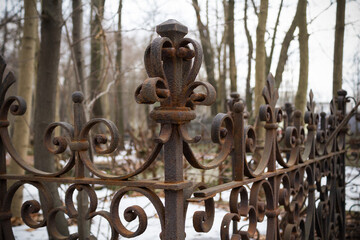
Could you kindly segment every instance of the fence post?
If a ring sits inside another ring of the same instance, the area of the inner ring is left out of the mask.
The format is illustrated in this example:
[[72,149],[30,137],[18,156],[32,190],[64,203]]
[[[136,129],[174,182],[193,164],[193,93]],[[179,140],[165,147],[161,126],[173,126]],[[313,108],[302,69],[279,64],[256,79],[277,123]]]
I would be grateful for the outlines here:
[[[11,219],[12,215],[10,211],[5,211],[2,207],[4,203],[4,197],[7,192],[7,179],[0,179],[0,240],[10,239],[14,239],[11,231],[8,230],[11,228]],[[10,72],[8,73],[4,79],[4,75],[6,64],[4,60],[0,55],[0,107],[2,107],[5,101],[5,96],[8,89],[15,81],[14,73]],[[2,139],[0,136],[0,174],[6,174],[6,150]],[[7,132],[7,126],[9,125],[9,121],[5,118],[0,118],[0,129]]]
[[[340,176],[338,180],[338,185],[340,193],[340,203],[341,209],[340,211],[342,216],[340,217],[343,219],[341,228],[339,229],[343,229],[343,232],[340,232],[340,237],[344,239],[345,239],[346,227],[346,222],[345,199],[345,189],[346,185],[345,180],[345,158],[346,152],[344,152],[340,154]],[[341,89],[337,91],[338,96],[337,98],[337,102],[339,114],[339,122],[343,121],[346,115],[346,103],[349,101],[347,97],[347,93],[345,90]],[[340,139],[339,148],[344,149],[346,144],[345,139],[346,133],[348,129],[346,125],[340,130],[339,137]]]
[[[188,28],[175,20],[170,19],[156,27],[156,31],[161,36],[155,39],[146,49],[144,58],[146,70],[149,77],[136,89],[135,96],[136,101],[141,104],[152,104],[156,102],[160,102],[160,106],[155,108],[150,114],[151,118],[161,125],[160,136],[155,140],[159,143],[164,145],[165,184],[184,183],[183,168],[183,159],[184,151],[188,156],[192,154],[188,144],[200,141],[200,137],[191,138],[188,133],[187,124],[196,117],[195,108],[196,105],[203,105],[210,106],[216,101],[216,92],[214,88],[211,84],[204,82],[194,81],[201,67],[203,51],[200,44],[192,39],[183,37],[188,33]],[[172,188],[165,188],[165,225],[164,230],[161,235],[162,239],[171,240],[181,240],[185,239],[185,200],[184,187],[180,187],[175,190]],[[205,89],[205,93],[199,93],[193,90],[200,86]],[[195,159],[193,163],[197,168],[202,168]]]
[[[156,31],[161,36],[153,40],[146,50],[144,58],[146,70],[149,78],[144,81],[135,92],[136,102],[144,104],[152,104],[156,102],[160,102],[160,106],[154,108],[150,115],[156,122],[161,124],[160,136],[156,140],[164,145],[164,177],[167,184],[183,182],[183,152],[184,130],[184,125],[195,118],[194,105],[189,99],[193,92],[191,87],[200,67],[202,53],[200,45],[191,39],[183,38],[188,32],[187,27],[174,20],[169,20],[156,27]],[[179,189],[175,190],[165,189],[165,223],[164,232],[161,233],[161,238],[168,240],[181,240],[185,239],[184,201],[184,189]],[[190,49],[189,42],[194,46],[194,50]]]
[[[170,20],[157,26],[156,31],[166,42],[165,38],[169,38],[173,45],[168,51],[161,49],[158,54],[161,54],[163,62],[163,66],[170,92],[170,111],[176,112],[176,108],[180,106],[179,98],[181,97],[181,87],[183,84],[183,74],[182,70],[183,64],[183,59],[176,54],[175,52],[181,39],[187,34],[187,28],[174,20]],[[167,128],[172,128],[170,138],[164,145],[164,159],[165,181],[166,183],[183,182],[183,141],[178,129],[180,121],[173,117],[167,116],[158,118],[159,122],[166,122],[170,120],[169,124]],[[184,212],[184,193],[182,189],[180,190],[165,190],[165,231],[163,234],[163,239],[176,240],[180,240],[185,239]],[[161,112],[162,108],[155,111]],[[152,115],[155,113],[153,110]]]

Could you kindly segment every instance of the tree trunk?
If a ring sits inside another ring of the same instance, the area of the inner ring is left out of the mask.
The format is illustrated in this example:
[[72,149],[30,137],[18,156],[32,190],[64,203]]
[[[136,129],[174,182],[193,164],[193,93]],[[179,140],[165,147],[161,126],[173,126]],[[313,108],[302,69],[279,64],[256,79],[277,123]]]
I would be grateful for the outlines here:
[[77,89],[75,89],[82,92],[85,96],[87,95],[85,83],[84,78],[84,62],[83,57],[82,34],[83,16],[82,1],[80,0],[73,0],[72,4],[73,12],[72,16],[73,28],[72,30],[73,46],[74,55],[75,59],[76,69],[75,73],[77,74],[76,80],[77,84],[76,83]]
[[272,39],[271,47],[270,51],[270,55],[266,57],[266,74],[267,76],[270,72],[272,62],[273,54],[275,46],[275,42],[277,31],[277,30],[279,23],[280,16],[283,4],[283,0],[281,0],[278,12],[273,34]]
[[[32,96],[32,86],[34,82],[35,74],[35,60],[38,16],[35,2],[31,0],[25,0],[24,3],[25,15],[22,41],[22,45],[20,50],[19,67],[19,77],[17,87],[17,95],[22,96],[28,104],[26,113],[21,117],[16,117],[14,124],[13,142],[15,147],[21,158],[26,159],[28,155],[30,130],[29,125],[31,116]],[[20,219],[21,217],[22,193],[22,187],[15,194],[11,208],[13,217]],[[10,161],[9,169],[9,173],[23,175],[25,171],[14,161]],[[9,187],[13,182],[14,181],[9,181]]]
[[[39,58],[38,75],[36,86],[36,94],[34,123],[34,162],[36,168],[44,171],[53,172],[55,171],[54,155],[47,151],[43,142],[44,131],[49,124],[54,121],[55,115],[55,106],[56,90],[58,75],[58,71],[60,52],[62,17],[62,0],[56,1],[42,1],[41,28],[41,38]],[[46,185],[53,196],[54,202],[54,207],[61,206],[62,204],[59,197],[57,186],[55,183],[47,183]],[[63,214],[57,214],[57,225],[60,232],[65,235],[69,235],[66,221]],[[43,204],[45,199],[40,199]]]
[[[226,112],[227,110],[227,97],[228,99],[226,88],[227,70],[227,53],[226,48],[227,50],[227,45],[225,41],[223,44],[223,53],[221,77],[221,79],[219,83],[219,88],[218,92],[220,92],[221,98],[220,102],[221,108],[220,106],[221,111],[219,112]],[[224,37],[226,37],[227,31],[228,30],[224,30]]]
[[[73,26],[72,34],[73,40],[73,48],[76,67],[75,66],[76,82],[76,86],[77,90],[82,92],[86,95],[86,88],[84,78],[84,65],[82,53],[83,52],[82,41],[82,31],[83,19],[82,0],[73,0],[72,4],[73,12],[72,16]],[[90,236],[90,221],[86,219],[86,214],[88,210],[88,197],[86,191],[82,191],[77,194],[78,210],[79,214],[77,218],[78,223],[78,227],[79,239],[85,239]],[[90,176],[89,172],[86,168],[85,174],[86,178]],[[81,119],[83,121],[79,124],[85,124],[86,120],[85,117]]]
[[255,129],[258,142],[258,144],[262,144],[264,137],[264,133],[265,133],[263,125],[258,119],[260,105],[264,104],[262,93],[263,89],[265,85],[266,75],[265,76],[266,64],[265,41],[264,39],[265,37],[268,8],[268,0],[261,0],[260,7],[260,11],[258,17],[258,24],[256,32],[256,50],[255,73],[255,107],[256,125]]
[[[196,15],[197,20],[197,24],[200,36],[201,43],[203,50],[204,60],[207,76],[208,81],[217,91],[217,85],[215,79],[214,68],[215,70],[214,56],[214,52],[211,44],[210,37],[210,32],[208,26],[209,25],[204,25],[201,19],[200,14],[200,8],[197,0],[192,0],[192,2]],[[214,115],[216,114],[216,104],[211,105],[211,114]]]
[[[101,92],[102,87],[101,85],[101,81],[102,53],[102,33],[103,35],[101,24],[103,17],[105,0],[91,0],[91,17],[90,21],[91,37],[91,53],[90,76],[90,96],[93,100],[99,92]],[[94,117],[99,117],[103,116],[103,112],[102,108],[101,99],[100,98],[95,101],[93,106],[92,111]]]
[[250,114],[249,120],[250,119],[251,121],[249,122],[252,122],[252,97],[252,93],[250,84],[251,76],[251,67],[252,63],[253,47],[253,43],[252,38],[248,29],[247,22],[247,0],[245,0],[244,15],[244,26],[248,44],[248,71],[246,79],[246,90],[245,88],[246,95],[245,100],[246,98],[246,106],[247,110]]
[[299,15],[299,24],[298,22],[299,30],[299,36],[300,58],[300,67],[299,82],[297,92],[295,98],[295,108],[299,110],[304,113],[307,100],[306,99],[307,90],[308,84],[308,65],[309,61],[308,42],[307,20],[306,16],[307,0],[299,0],[300,4]]
[[301,1],[299,0],[298,3],[296,13],[292,22],[284,38],[282,45],[278,62],[275,75],[275,80],[276,88],[279,88],[282,81],[282,75],[284,71],[284,68],[288,58],[288,49],[292,40],[293,40],[295,30],[298,24],[298,18],[300,7]]
[[[217,47],[217,51],[218,71],[219,72],[218,87],[217,97],[218,107],[217,112],[226,112],[226,92],[227,60],[227,46],[226,42],[227,38],[227,34],[228,24],[224,24],[223,35],[221,41]],[[223,0],[224,19],[225,18],[226,20],[227,12],[227,4],[226,0]],[[217,21],[219,18],[217,14],[217,16]]]
[[[7,24],[4,24],[3,38],[3,42],[1,48],[1,55],[4,56],[5,56],[5,49],[7,41],[8,29],[8,28]],[[8,17],[8,11],[7,7],[8,5],[8,1],[6,0],[5,3],[5,11],[4,15],[6,16],[4,16],[5,22]]]
[[341,89],[342,87],[342,73],[343,51],[344,38],[345,20],[345,0],[337,0],[336,24],[335,31],[334,55],[334,59],[333,76],[333,96],[337,96],[337,90]]
[[122,93],[123,86],[122,77],[122,23],[122,0],[119,0],[118,19],[118,31],[116,37],[117,48],[116,57],[116,82],[118,91],[117,92],[117,105],[116,112],[117,110],[116,118],[116,122],[120,135],[119,145],[120,149],[124,149],[124,123]]
[[229,60],[231,89],[231,92],[237,92],[237,75],[236,60],[235,56],[234,31],[234,0],[229,0],[228,3],[227,19],[228,25],[228,35],[227,33],[228,40],[227,42],[229,46]]

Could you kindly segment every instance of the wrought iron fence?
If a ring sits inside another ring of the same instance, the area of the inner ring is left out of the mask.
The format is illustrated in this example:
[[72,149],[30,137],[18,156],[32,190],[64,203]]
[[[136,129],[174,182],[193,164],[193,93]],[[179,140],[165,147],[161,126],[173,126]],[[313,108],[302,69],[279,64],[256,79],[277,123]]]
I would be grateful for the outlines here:
[[[149,116],[161,125],[159,136],[155,140],[155,146],[145,162],[135,170],[121,175],[111,175],[97,168],[88,155],[88,150],[93,146],[96,153],[107,154],[115,152],[118,145],[119,134],[115,125],[110,120],[95,118],[81,125],[81,105],[84,97],[78,91],[72,95],[74,110],[74,123],[52,122],[45,131],[44,144],[51,153],[59,154],[70,148],[71,155],[65,166],[59,171],[51,173],[38,170],[29,164],[17,154],[10,137],[8,114],[19,116],[26,112],[26,104],[22,98],[17,96],[5,97],[7,90],[15,81],[14,75],[8,74],[1,83],[0,100],[0,239],[14,239],[10,221],[11,215],[10,208],[14,194],[21,185],[30,184],[38,189],[44,200],[45,207],[35,200],[23,202],[22,217],[25,223],[32,228],[47,227],[49,233],[56,239],[77,239],[79,235],[62,236],[56,227],[55,217],[58,212],[62,212],[72,218],[79,216],[72,198],[75,190],[86,192],[90,200],[89,209],[84,218],[90,219],[98,215],[108,221],[111,228],[111,239],[116,239],[120,236],[129,238],[141,235],[147,228],[147,215],[140,206],[130,206],[124,210],[125,219],[129,222],[138,219],[138,228],[134,231],[128,230],[119,217],[119,204],[124,195],[133,191],[147,197],[157,211],[161,228],[160,239],[185,239],[185,220],[189,202],[199,202],[205,204],[205,210],[195,212],[193,216],[193,226],[196,231],[206,233],[212,228],[215,215],[214,195],[230,189],[229,211],[222,219],[220,239],[248,239],[254,236],[258,222],[267,221],[266,239],[343,239],[345,235],[345,145],[346,125],[358,105],[347,115],[345,107],[349,100],[345,91],[340,90],[337,97],[331,101],[331,115],[316,114],[312,91],[303,117],[301,111],[277,108],[278,93],[271,75],[267,78],[263,93],[265,104],[261,106],[258,117],[264,123],[265,137],[261,156],[256,159],[252,158],[256,145],[256,136],[254,128],[246,123],[244,105],[237,94],[232,95],[227,113],[219,113],[214,117],[211,129],[211,140],[220,146],[219,152],[212,160],[198,161],[190,145],[200,141],[200,136],[190,137],[187,127],[196,116],[195,105],[210,105],[215,102],[216,94],[213,86],[206,82],[195,81],[202,62],[202,49],[198,42],[189,38],[184,38],[188,31],[186,27],[174,20],[169,20],[157,26],[158,37],[146,48],[144,59],[148,78],[136,89],[135,98],[139,104],[152,104],[159,102],[160,106],[153,109]],[[193,168],[206,170],[217,168],[228,158],[232,161],[232,181],[208,188],[205,184],[184,180],[183,165],[184,158]],[[97,209],[98,198],[93,184],[120,187],[111,200],[110,209],[106,211]],[[164,181],[140,179],[139,174],[146,171],[162,150],[164,159]],[[66,191],[64,206],[54,207],[52,197],[46,189],[45,182],[53,182],[70,184]],[[6,172],[6,153],[26,171],[26,175],[12,175]],[[89,133],[99,122],[108,128],[109,136],[98,134],[90,142]],[[39,222],[33,219],[31,214],[37,212],[42,208],[44,219]],[[62,128],[69,136],[53,136],[55,128]],[[248,229],[238,228],[238,222],[248,219]],[[164,192],[164,204],[156,193],[159,189]],[[6,66],[2,60],[0,68],[1,80]],[[86,177],[83,172],[88,169],[94,177]],[[14,184],[7,189],[8,180],[16,180]]]

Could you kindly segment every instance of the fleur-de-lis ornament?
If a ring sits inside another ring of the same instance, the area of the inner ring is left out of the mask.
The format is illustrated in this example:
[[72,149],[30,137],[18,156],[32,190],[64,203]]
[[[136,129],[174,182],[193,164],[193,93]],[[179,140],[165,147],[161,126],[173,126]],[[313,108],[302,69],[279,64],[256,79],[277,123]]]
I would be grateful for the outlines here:
[[[160,37],[156,38],[146,49],[144,57],[145,65],[148,77],[137,89],[135,93],[135,98],[138,103],[145,104],[152,104],[159,102],[161,106],[155,107],[149,116],[161,125],[161,131],[157,141],[164,143],[168,141],[171,135],[173,129],[171,125],[177,125],[184,141],[189,142],[196,142],[200,140],[198,136],[194,138],[189,137],[185,124],[194,119],[196,115],[194,110],[196,105],[210,105],[214,103],[216,99],[216,92],[213,86],[206,82],[195,81],[202,62],[202,49],[199,43],[191,39],[183,37],[188,33],[188,28],[175,20],[171,19],[157,26],[156,30]],[[205,93],[198,93],[193,90],[201,85],[205,89]]]
[[264,153],[259,163],[254,172],[255,176],[263,172],[267,166],[269,171],[273,171],[276,169],[275,160],[279,158],[277,153],[279,148],[277,141],[277,135],[278,123],[282,121],[282,112],[281,108],[277,108],[276,105],[278,98],[279,98],[278,91],[275,87],[275,81],[273,75],[269,74],[266,80],[266,84],[263,90],[262,94],[264,98],[266,104],[260,106],[259,115],[260,120],[265,122],[264,126],[266,130],[264,150]]
[[305,150],[303,154],[302,155],[302,161],[306,160],[308,158],[314,158],[315,156],[315,140],[316,132],[318,127],[319,119],[319,115],[315,112],[315,108],[316,104],[314,100],[314,95],[312,90],[310,90],[309,95],[309,100],[307,103],[307,110],[309,110],[305,112],[304,120],[307,125],[308,132],[307,137],[305,143]]

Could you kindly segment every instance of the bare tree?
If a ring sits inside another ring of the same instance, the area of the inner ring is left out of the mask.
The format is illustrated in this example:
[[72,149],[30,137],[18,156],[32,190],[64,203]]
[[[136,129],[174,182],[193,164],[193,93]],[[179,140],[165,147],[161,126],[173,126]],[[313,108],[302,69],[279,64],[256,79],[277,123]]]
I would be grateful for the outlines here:
[[[213,86],[217,91],[217,85],[215,79],[215,75],[214,71],[215,69],[214,56],[214,52],[210,39],[210,33],[208,24],[203,24],[200,14],[200,8],[197,0],[192,0],[192,3],[196,14],[197,24],[200,36],[201,43],[203,50],[205,67],[207,75],[207,79],[209,83],[213,85]],[[217,108],[215,104],[214,103],[211,107],[211,111],[212,115],[216,115],[216,108]]]
[[[268,0],[261,0],[260,6],[260,10],[258,16],[258,25],[256,31],[256,50],[255,73],[255,113],[259,113],[260,105],[264,103],[262,95],[262,91],[265,85],[266,75],[265,76],[266,70],[266,61],[265,40],[266,24],[267,20],[268,8]],[[256,120],[256,126],[255,128],[258,140],[261,142],[264,136],[264,129],[262,124],[260,124],[260,121]]]
[[266,57],[266,74],[267,76],[270,72],[272,62],[273,58],[273,54],[275,47],[275,42],[277,31],[278,25],[279,27],[279,22],[282,9],[283,4],[283,0],[281,0],[278,12],[276,21],[275,23],[274,30],[272,38],[271,46],[270,50],[270,54]]
[[275,83],[277,88],[279,88],[282,81],[282,75],[284,71],[284,68],[286,64],[288,57],[288,51],[290,44],[294,37],[294,33],[296,28],[298,24],[298,20],[300,8],[301,1],[298,1],[296,12],[291,24],[287,32],[282,43],[280,54],[275,74]]
[[333,64],[333,96],[337,96],[337,90],[341,89],[342,87],[342,74],[343,52],[344,39],[345,19],[345,5],[346,1],[344,0],[337,0],[336,22],[335,31],[334,55]]
[[[103,20],[104,8],[105,0],[91,0],[91,17],[90,21],[91,37],[91,48],[90,85],[91,89],[90,94],[91,99],[95,99],[96,95],[101,91],[102,86],[101,82],[102,54],[102,39],[103,31],[101,26],[102,18]],[[98,117],[103,116],[103,113],[101,103],[101,99],[99,98],[94,102],[93,109],[93,116]]]
[[295,108],[298,109],[304,113],[306,104],[306,98],[308,83],[308,69],[309,57],[308,40],[307,21],[306,14],[307,4],[307,0],[299,0],[299,7],[300,5],[299,14],[299,20],[298,24],[299,28],[299,36],[300,58],[300,68],[299,81],[297,91],[295,98]]
[[[5,52],[5,47],[7,42],[8,36],[8,29],[7,24],[4,25],[3,42],[1,48],[1,55],[4,56]],[[8,0],[5,1],[4,17],[5,21],[8,17]]]
[[229,48],[229,63],[230,67],[229,71],[230,71],[231,92],[237,92],[237,72],[235,54],[235,44],[234,37],[235,39],[234,30],[234,9],[235,5],[234,0],[229,0],[228,3],[227,9],[228,9],[226,18],[228,23],[228,28],[227,41]]
[[[217,79],[218,84],[217,99],[218,112],[226,112],[226,87],[227,65],[227,47],[226,42],[227,36],[226,38],[227,33],[228,25],[229,24],[225,23],[223,28],[222,35],[220,42],[216,45],[217,54],[218,72],[218,81]],[[216,29],[215,36],[218,36],[220,17],[218,13],[218,7],[216,4]],[[224,17],[226,20],[227,12],[227,4],[226,0],[223,0],[223,7]]]
[[[24,3],[25,14],[22,41],[22,45],[20,50],[19,63],[19,77],[17,87],[17,95],[22,96],[27,103],[32,103],[32,88],[35,76],[35,61],[36,45],[38,30],[37,32],[38,20],[38,15],[36,7],[36,3],[32,0],[25,0]],[[13,143],[22,159],[26,159],[28,155],[29,147],[30,128],[29,127],[31,115],[31,109],[32,105],[28,104],[26,113],[21,117],[16,117],[14,121]],[[15,221],[21,220],[22,189],[22,188],[17,191],[13,199],[12,207],[11,211]],[[9,173],[22,175],[25,171],[14,161],[10,161],[9,169]]]
[[253,51],[253,43],[251,35],[248,28],[247,21],[248,17],[247,15],[247,11],[248,7],[247,0],[245,0],[244,13],[244,26],[248,44],[248,70],[246,80],[246,91],[245,89],[246,94],[245,98],[247,111],[251,113],[250,114],[252,113],[252,92],[250,84],[251,76],[251,70]]
[[83,16],[82,1],[80,0],[73,0],[72,3],[73,12],[72,15],[73,28],[72,30],[73,48],[76,67],[76,72],[77,84],[77,89],[78,91],[82,91],[85,95],[87,94],[86,89],[84,78],[84,68],[83,49],[82,38],[83,20]]
[[[46,150],[43,141],[43,137],[44,131],[49,124],[54,121],[56,108],[55,104],[56,96],[56,90],[58,75],[58,68],[59,64],[61,36],[62,20],[62,0],[56,1],[42,1],[41,28],[41,38],[36,89],[34,124],[34,164],[36,168],[44,171],[53,172],[55,169],[54,159],[52,154]],[[54,199],[54,206],[61,206],[62,204],[59,197],[57,186],[55,183],[46,183]],[[67,223],[63,214],[57,214],[57,225],[60,232],[64,235],[68,235]],[[40,199],[43,204],[44,200]]]
[[116,43],[117,47],[116,56],[116,73],[117,95],[116,99],[117,101],[117,105],[116,112],[117,110],[116,119],[116,123],[120,134],[119,147],[124,150],[124,120],[122,94],[122,90],[123,86],[122,79],[122,28],[122,11],[123,1],[119,0],[118,17],[118,27],[116,37]]

